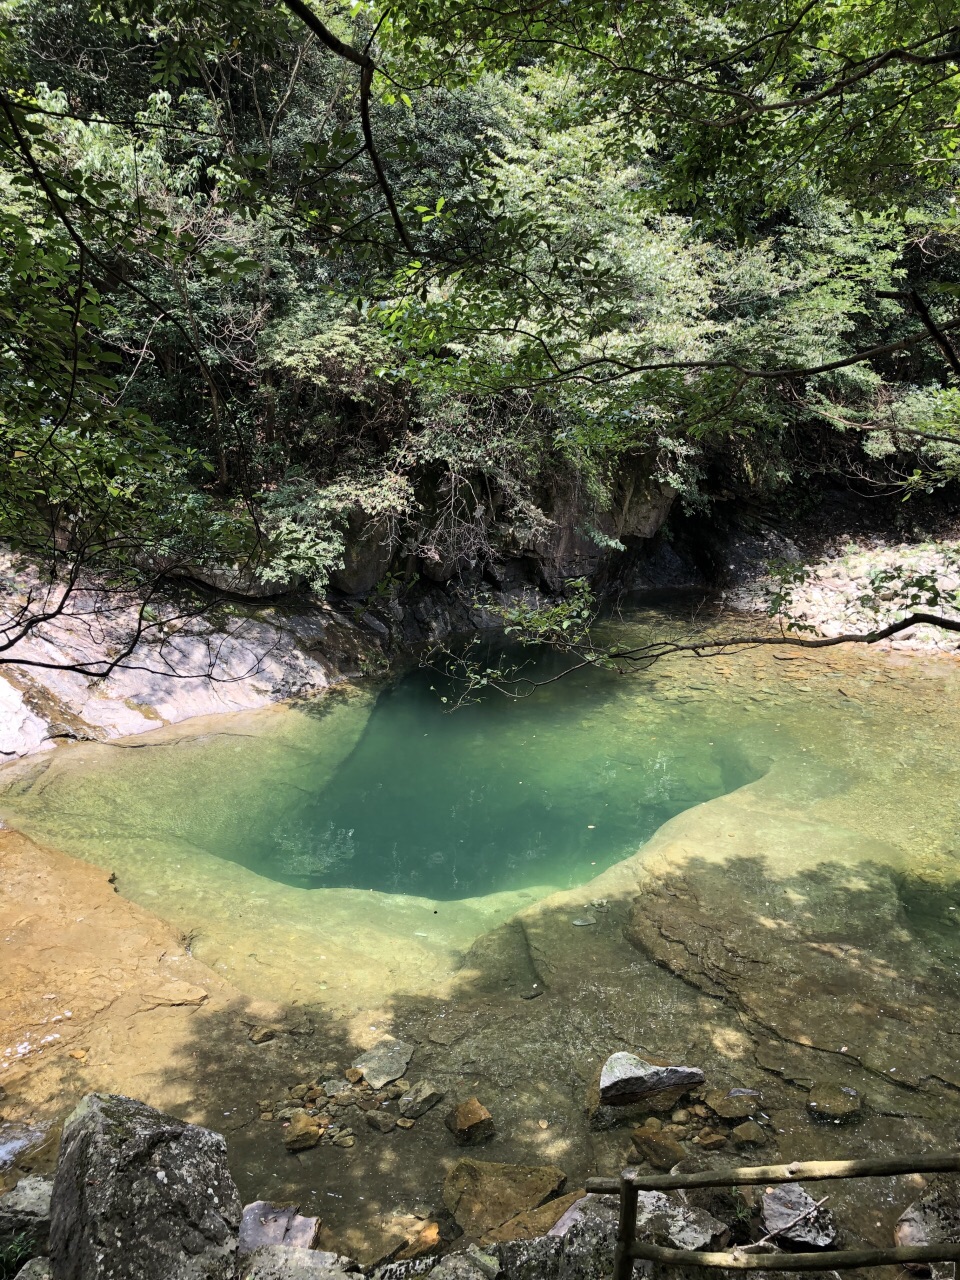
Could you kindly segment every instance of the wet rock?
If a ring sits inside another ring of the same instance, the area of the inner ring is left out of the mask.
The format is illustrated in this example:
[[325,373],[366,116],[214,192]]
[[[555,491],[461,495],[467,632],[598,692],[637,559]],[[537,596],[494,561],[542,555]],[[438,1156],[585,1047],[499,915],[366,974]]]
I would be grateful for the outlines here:
[[439,1224],[434,1221],[427,1221],[416,1235],[397,1255],[397,1261],[427,1257],[438,1253],[442,1245]]
[[767,1135],[761,1126],[753,1120],[748,1120],[733,1128],[729,1135],[735,1146],[739,1148],[761,1147],[767,1144]]
[[618,1052],[608,1058],[602,1067],[599,1086],[600,1104],[607,1106],[626,1106],[643,1101],[657,1094],[678,1089],[686,1090],[703,1083],[705,1076],[699,1068],[677,1065],[657,1064],[625,1052]]
[[[333,1253],[280,1245],[268,1245],[258,1249],[245,1260],[238,1273],[239,1280],[342,1280],[348,1273],[346,1267],[353,1264]],[[167,1280],[173,1280],[172,1274]]]
[[392,1132],[397,1126],[397,1118],[385,1112],[378,1110],[367,1112],[365,1116],[367,1124],[369,1127],[382,1134],[386,1134]]
[[315,1118],[308,1115],[302,1108],[291,1115],[288,1126],[283,1130],[283,1141],[288,1151],[295,1152],[309,1149],[316,1146],[320,1139],[321,1130]]
[[818,1206],[816,1201],[801,1185],[786,1184],[766,1189],[760,1199],[761,1218],[765,1232],[775,1238],[776,1242],[827,1249],[835,1240],[837,1232],[832,1216],[825,1206]]
[[529,1166],[480,1161],[468,1158],[459,1160],[445,1180],[443,1191],[444,1205],[467,1236],[479,1237],[527,1210],[538,1208],[562,1189],[566,1179],[565,1173],[556,1166]]
[[494,1122],[490,1113],[479,1101],[476,1097],[472,1097],[452,1108],[445,1118],[445,1125],[451,1132],[458,1145],[468,1145],[488,1140],[493,1137],[495,1130]]
[[531,1240],[546,1235],[567,1210],[586,1194],[582,1188],[549,1200],[540,1207],[522,1212],[509,1219],[500,1226],[484,1234],[481,1238],[481,1244],[488,1245],[519,1240]]
[[414,1052],[414,1046],[400,1041],[387,1041],[377,1046],[357,1059],[353,1065],[355,1070],[361,1071],[366,1082],[374,1089],[379,1089],[402,1076],[410,1062]]
[[397,1127],[408,1130],[415,1127],[415,1120],[402,1116],[397,1119]]
[[249,1040],[256,1045],[260,1045],[269,1042],[276,1038],[276,1033],[274,1029],[266,1026],[258,1026],[251,1029],[248,1036]]
[[814,1085],[809,1094],[807,1102],[807,1110],[814,1120],[823,1123],[843,1124],[859,1119],[862,1114],[862,1105],[860,1096],[854,1088],[828,1083],[820,1083]]
[[364,1073],[362,1068],[354,1066],[345,1070],[344,1077],[349,1083],[354,1084],[360,1083],[364,1078]]
[[762,1099],[759,1091],[747,1089],[736,1088],[728,1090],[716,1089],[709,1090],[704,1096],[704,1103],[713,1113],[723,1119],[734,1120],[743,1120],[753,1116],[761,1105]]
[[419,1118],[442,1100],[444,1093],[439,1090],[428,1079],[416,1083],[405,1093],[399,1099],[398,1107],[402,1116],[411,1119]]
[[50,1252],[57,1280],[104,1280],[123,1275],[145,1280],[227,1280],[233,1273],[241,1211],[239,1196],[228,1170],[224,1137],[209,1130],[182,1122],[126,1097],[92,1094],[87,1096],[66,1121],[51,1205]]
[[26,1245],[38,1252],[46,1252],[50,1226],[52,1182],[38,1177],[25,1177],[20,1179],[14,1188],[0,1195],[0,1246],[16,1237],[20,1237]]
[[[894,1235],[897,1246],[927,1245],[945,1242],[960,1243],[960,1181],[955,1177],[940,1176],[934,1179],[921,1197],[907,1208],[896,1225]],[[953,1272],[953,1264],[934,1264],[932,1268],[935,1277]]]
[[697,1137],[698,1145],[704,1150],[710,1151],[723,1149],[726,1145],[727,1140],[726,1135],[717,1131],[710,1130],[706,1132],[701,1132]]
[[301,1216],[292,1207],[277,1207],[265,1201],[257,1201],[244,1207],[240,1226],[238,1252],[241,1257],[253,1253],[257,1248],[275,1245],[312,1249],[320,1226],[320,1218]]
[[632,1140],[638,1156],[658,1169],[669,1170],[686,1156],[687,1152],[674,1137],[664,1133],[654,1131],[644,1126],[633,1131]]

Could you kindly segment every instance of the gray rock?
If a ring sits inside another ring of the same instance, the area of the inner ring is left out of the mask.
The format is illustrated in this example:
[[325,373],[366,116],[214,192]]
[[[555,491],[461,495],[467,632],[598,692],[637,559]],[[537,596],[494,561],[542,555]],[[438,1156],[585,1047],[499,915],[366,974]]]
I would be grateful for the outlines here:
[[525,1241],[512,1241],[498,1245],[498,1253],[504,1280],[546,1280],[557,1275],[563,1243],[562,1238],[547,1236]]
[[419,1118],[442,1100],[444,1096],[443,1092],[439,1090],[429,1080],[422,1080],[413,1085],[409,1091],[400,1097],[398,1107],[401,1115],[407,1118],[414,1119]]
[[[638,1196],[637,1237],[671,1248],[694,1250],[721,1247],[729,1233],[726,1224],[703,1209],[688,1205],[663,1193],[654,1191],[639,1191]],[[588,1194],[570,1206],[549,1232],[549,1236],[566,1237],[573,1227],[586,1221],[602,1224],[604,1228],[612,1221],[616,1223],[619,1211],[617,1198]]]
[[704,1082],[704,1073],[698,1068],[679,1065],[658,1066],[630,1053],[618,1052],[609,1057],[602,1068],[600,1080],[600,1101],[602,1105],[623,1106],[631,1105],[663,1091],[681,1088],[691,1088]]
[[500,1272],[500,1264],[494,1247],[489,1253],[482,1249],[475,1243],[471,1243],[464,1253],[487,1278],[487,1280],[496,1280]]
[[373,1089],[379,1089],[391,1082],[402,1077],[413,1055],[414,1047],[401,1041],[383,1042],[354,1061],[353,1066],[362,1071],[367,1082]]
[[320,1218],[301,1216],[292,1207],[277,1207],[267,1202],[257,1201],[244,1207],[240,1226],[238,1251],[240,1256],[251,1254],[257,1249],[271,1245],[283,1245],[287,1247],[312,1248],[320,1226]]
[[322,1087],[327,1097],[334,1097],[348,1089],[349,1085],[344,1079],[338,1078],[323,1080]]
[[795,1184],[784,1184],[765,1189],[761,1199],[761,1218],[766,1233],[774,1237],[776,1242],[785,1242],[818,1248],[827,1248],[835,1241],[837,1232],[832,1216],[824,1206],[816,1207],[817,1202],[802,1186]]
[[389,1263],[373,1271],[372,1280],[412,1280],[412,1278],[428,1275],[436,1264],[435,1256]]
[[50,1253],[57,1280],[228,1280],[233,1273],[241,1211],[238,1193],[227,1167],[225,1138],[209,1130],[185,1123],[126,1097],[89,1094],[66,1121],[51,1205]]
[[475,1259],[465,1253],[449,1254],[428,1273],[431,1280],[490,1280],[488,1272],[482,1269]]
[[46,1252],[50,1226],[50,1209],[53,1183],[48,1180],[33,1176],[22,1178],[12,1190],[0,1195],[0,1244],[15,1237],[25,1237],[27,1244],[38,1252]]
[[[960,1181],[955,1177],[939,1176],[933,1180],[922,1196],[907,1208],[895,1227],[895,1238],[897,1246],[927,1245],[945,1242],[960,1243]],[[933,1264],[932,1270],[936,1277],[948,1269],[952,1274],[953,1264]]]
[[244,1262],[238,1274],[238,1280],[341,1280],[349,1273],[344,1267],[352,1264],[333,1253],[283,1245],[269,1245],[258,1248]]
[[51,1264],[49,1259],[45,1257],[38,1257],[28,1261],[17,1273],[13,1280],[53,1280],[53,1273]]

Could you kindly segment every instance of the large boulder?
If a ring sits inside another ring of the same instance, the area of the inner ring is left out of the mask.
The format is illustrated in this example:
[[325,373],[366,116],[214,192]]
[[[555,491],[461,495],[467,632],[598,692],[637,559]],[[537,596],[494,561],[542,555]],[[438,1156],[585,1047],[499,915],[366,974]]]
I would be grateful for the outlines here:
[[234,1269],[241,1212],[239,1195],[227,1168],[225,1140],[221,1135],[165,1115],[137,1101],[120,1096],[89,1094],[66,1121],[51,1205],[50,1253],[56,1280],[229,1280]]
[[702,1084],[705,1078],[702,1069],[676,1064],[654,1063],[627,1052],[618,1052],[611,1055],[602,1066],[599,1087],[599,1101],[605,1106],[627,1106],[647,1100],[651,1096],[668,1092],[672,1095],[676,1089],[686,1090]]
[[50,1225],[52,1183],[45,1179],[33,1176],[21,1178],[15,1187],[0,1196],[0,1247],[17,1239],[38,1253],[46,1252]]
[[468,1158],[459,1160],[445,1180],[443,1192],[444,1205],[467,1236],[478,1237],[501,1226],[509,1220],[526,1211],[538,1208],[561,1190],[566,1180],[564,1172],[556,1166],[531,1166],[481,1161]]

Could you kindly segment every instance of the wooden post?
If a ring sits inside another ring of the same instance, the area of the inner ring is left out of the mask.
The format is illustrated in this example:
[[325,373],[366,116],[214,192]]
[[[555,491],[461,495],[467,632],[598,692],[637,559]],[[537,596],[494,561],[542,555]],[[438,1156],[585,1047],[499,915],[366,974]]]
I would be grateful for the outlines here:
[[632,1178],[633,1170],[627,1168],[619,1181],[620,1209],[614,1258],[613,1280],[631,1280],[633,1272],[635,1239],[638,1208],[637,1190]]
[[634,1258],[654,1261],[663,1265],[737,1270],[834,1271],[840,1269],[940,1261],[960,1261],[960,1243],[882,1249],[873,1247],[812,1253],[748,1253],[737,1248],[727,1253],[670,1249],[635,1241],[639,1190],[671,1191],[697,1187],[755,1185],[921,1173],[960,1172],[960,1154],[942,1154],[882,1159],[799,1162],[767,1166],[749,1166],[721,1171],[701,1171],[687,1174],[643,1175],[635,1168],[626,1168],[619,1179],[595,1178],[586,1180],[586,1192],[596,1194],[620,1194],[620,1209],[612,1280],[632,1280]]

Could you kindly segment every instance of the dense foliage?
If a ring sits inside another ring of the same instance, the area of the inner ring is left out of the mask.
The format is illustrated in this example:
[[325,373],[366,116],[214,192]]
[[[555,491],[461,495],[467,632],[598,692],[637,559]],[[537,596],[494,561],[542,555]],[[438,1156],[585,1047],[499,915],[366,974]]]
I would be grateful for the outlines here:
[[586,0],[480,5],[461,0],[309,7],[300,0],[2,0],[0,128],[0,434],[0,538],[59,572],[97,574],[106,585],[250,562],[267,582],[325,585],[352,540],[372,537],[394,549],[393,566],[479,570],[503,548],[537,545],[566,504],[594,540],[626,459],[696,506],[728,486],[772,494],[818,468],[852,464],[926,487],[952,481],[958,464],[958,360],[950,341],[960,283],[957,144],[960,139],[960,29],[953,6],[933,0],[638,0]]

